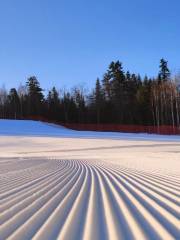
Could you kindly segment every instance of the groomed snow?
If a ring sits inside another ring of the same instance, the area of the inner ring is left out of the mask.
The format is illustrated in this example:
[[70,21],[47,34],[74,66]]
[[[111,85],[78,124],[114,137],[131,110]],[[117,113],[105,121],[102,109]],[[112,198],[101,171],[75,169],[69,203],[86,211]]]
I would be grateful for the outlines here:
[[78,240],[135,239],[139,240],[148,239],[180,239],[179,219],[180,215],[180,141],[179,136],[161,136],[142,134],[103,133],[95,132],[81,132],[69,130],[62,127],[31,121],[14,121],[0,120],[0,240],[8,239],[21,240],[47,240],[59,239],[64,240]]

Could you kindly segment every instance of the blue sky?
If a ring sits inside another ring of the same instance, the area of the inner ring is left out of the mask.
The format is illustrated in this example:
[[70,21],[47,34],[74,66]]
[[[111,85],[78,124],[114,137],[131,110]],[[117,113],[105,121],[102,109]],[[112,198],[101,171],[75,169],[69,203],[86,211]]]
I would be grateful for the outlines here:
[[36,75],[44,89],[48,89],[55,84],[58,88],[69,87],[79,84],[84,84],[88,87],[92,87],[97,77],[101,78],[107,67],[112,60],[119,60],[123,62],[124,69],[143,75],[148,74],[150,77],[156,75],[158,71],[159,59],[163,57],[169,60],[169,65],[173,72],[180,70],[180,0],[174,0],[88,0],[23,0],[0,0],[0,87],[3,83],[8,88],[25,82],[28,76],[32,75]]

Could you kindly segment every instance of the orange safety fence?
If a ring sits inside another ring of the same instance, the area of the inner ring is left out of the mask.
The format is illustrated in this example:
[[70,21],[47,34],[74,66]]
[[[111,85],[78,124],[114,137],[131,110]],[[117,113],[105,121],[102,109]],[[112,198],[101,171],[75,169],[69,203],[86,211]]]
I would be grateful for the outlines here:
[[36,117],[32,116],[34,117],[29,117],[25,119],[41,121],[61,125],[70,129],[81,131],[97,131],[112,132],[116,132],[135,133],[146,133],[153,134],[172,135],[180,135],[180,127],[174,126],[160,125],[162,126],[154,126],[134,125],[114,124],[101,124],[77,123],[64,123],[52,120],[47,120],[46,118],[40,117]]

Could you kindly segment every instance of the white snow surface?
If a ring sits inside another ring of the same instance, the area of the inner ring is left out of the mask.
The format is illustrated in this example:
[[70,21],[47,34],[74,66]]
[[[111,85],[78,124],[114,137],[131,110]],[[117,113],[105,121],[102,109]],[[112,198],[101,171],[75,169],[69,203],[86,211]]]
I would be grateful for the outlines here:
[[56,240],[104,240],[135,239],[139,240],[148,239],[159,240],[180,239],[180,143],[179,136],[163,136],[143,134],[106,133],[98,132],[85,132],[73,131],[59,126],[33,121],[0,120],[0,240]]

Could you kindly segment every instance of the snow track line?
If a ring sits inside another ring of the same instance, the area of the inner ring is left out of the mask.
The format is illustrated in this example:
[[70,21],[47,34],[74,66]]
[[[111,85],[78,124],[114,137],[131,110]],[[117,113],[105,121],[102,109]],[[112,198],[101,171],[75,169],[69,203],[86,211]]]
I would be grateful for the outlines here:
[[63,160],[54,158],[50,159],[46,158],[42,159],[34,158],[30,159],[14,159],[7,159],[8,169],[5,161],[1,163],[0,182],[0,240],[42,240],[52,240],[56,239],[61,240],[100,240],[139,239],[143,240],[150,239],[156,240],[163,239],[169,240],[180,239],[180,176],[148,171],[138,171],[136,168],[110,164],[104,161],[88,160]]

